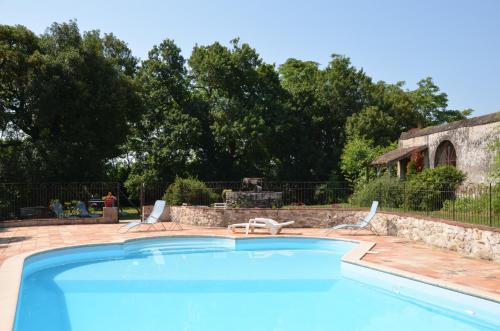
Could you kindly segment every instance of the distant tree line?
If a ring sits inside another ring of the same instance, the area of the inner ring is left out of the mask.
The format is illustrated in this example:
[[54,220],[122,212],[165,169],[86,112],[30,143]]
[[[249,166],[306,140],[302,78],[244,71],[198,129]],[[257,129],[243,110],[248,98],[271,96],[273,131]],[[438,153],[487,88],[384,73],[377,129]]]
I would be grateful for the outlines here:
[[102,34],[97,30],[81,33],[75,21],[60,24],[54,23],[40,37],[23,26],[0,25],[0,182],[120,180],[129,183],[171,181],[177,176],[194,176],[204,180],[238,180],[245,176],[255,176],[283,180],[357,180],[367,162],[395,142],[402,131],[465,118],[471,111],[448,110],[448,98],[430,78],[422,79],[415,90],[406,89],[403,82],[392,84],[373,80],[364,71],[353,66],[347,57],[333,54],[327,66],[291,58],[279,66],[265,63],[253,47],[234,38],[228,47],[217,42],[206,46],[195,45],[188,60],[184,58],[174,41],[167,39],[152,48],[144,61],[134,57],[126,43],[112,34]]

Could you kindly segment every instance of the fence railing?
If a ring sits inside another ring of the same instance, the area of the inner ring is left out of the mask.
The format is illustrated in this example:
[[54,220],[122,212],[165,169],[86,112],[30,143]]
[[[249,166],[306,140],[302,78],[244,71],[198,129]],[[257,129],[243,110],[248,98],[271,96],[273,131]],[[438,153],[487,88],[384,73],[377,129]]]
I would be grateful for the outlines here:
[[50,205],[56,201],[60,202],[64,209],[69,210],[74,209],[78,201],[85,201],[91,208],[93,203],[100,204],[102,197],[107,195],[110,191],[117,196],[117,206],[120,202],[120,185],[116,182],[93,182],[91,183],[0,183],[0,220],[12,219],[43,218],[53,217],[54,213],[51,210]]
[[[464,187],[453,191],[414,190],[403,185],[396,189],[379,188],[363,194],[354,193],[351,187],[343,183],[309,182],[275,182],[269,181],[263,183],[262,191],[282,192],[282,204],[278,208],[336,208],[341,209],[368,208],[373,200],[379,200],[381,211],[388,211],[427,216],[496,227],[500,227],[500,185],[480,185]],[[169,183],[161,183],[142,185],[131,195],[117,182],[102,182],[98,183],[56,183],[30,184],[22,183],[0,184],[0,220],[55,217],[49,207],[51,201],[57,200],[69,210],[78,201],[84,201],[90,209],[95,207],[95,202],[101,200],[108,192],[112,192],[118,199],[118,204],[122,207],[134,207],[127,211],[139,217],[140,206],[153,204],[155,200],[163,198]],[[231,181],[205,182],[211,193],[204,192],[192,192],[186,195],[186,203],[209,206],[216,202],[223,202],[223,190],[239,191],[242,187],[241,182]]]
[[[329,205],[334,201],[337,203],[346,203],[353,190],[345,183],[317,182],[287,182],[265,181],[262,187],[262,191],[283,192],[283,203],[285,206],[292,205],[312,205],[316,206]],[[203,198],[200,194],[198,200],[200,205],[209,205],[216,202],[223,202],[223,198],[222,194],[224,190],[228,190],[237,191],[242,189],[242,185],[241,181],[209,181],[204,183],[215,195],[209,198]],[[170,183],[155,183],[144,185],[138,189],[139,195],[138,199],[145,204],[152,204],[155,200],[160,199],[164,196],[166,189]]]
[[380,187],[372,192],[369,192],[362,195],[351,195],[349,202],[349,206],[368,206],[372,200],[379,200],[381,210],[433,217],[468,223],[484,225],[495,227],[500,227],[500,185],[477,185],[461,187],[455,190],[436,190],[414,189],[403,184],[401,188],[388,190]]

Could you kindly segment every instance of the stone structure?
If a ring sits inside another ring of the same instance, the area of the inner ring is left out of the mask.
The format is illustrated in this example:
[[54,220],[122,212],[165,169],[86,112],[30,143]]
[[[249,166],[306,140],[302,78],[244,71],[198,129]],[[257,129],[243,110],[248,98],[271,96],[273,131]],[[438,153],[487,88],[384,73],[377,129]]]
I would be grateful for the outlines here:
[[[418,241],[422,241],[431,245],[456,251],[464,255],[492,260],[500,262],[500,229],[461,223],[444,220],[389,213],[378,213],[372,223],[374,230],[377,234],[395,236]],[[340,209],[309,209],[305,208],[287,209],[253,209],[240,208],[219,209],[197,206],[173,206],[169,208],[169,217],[178,220],[183,224],[207,227],[226,227],[230,224],[246,222],[251,218],[260,217],[268,217],[280,221],[296,221],[291,227],[301,228],[310,227],[326,228],[345,223],[356,223],[361,218],[366,217],[367,211]]]
[[104,221],[111,223],[116,222],[114,223],[118,222],[118,208],[116,207],[103,207],[103,216]]
[[251,208],[232,208],[222,209],[199,206],[170,206],[170,216],[174,219],[178,219],[181,223],[199,226],[210,227],[226,227],[231,224],[247,222],[250,218],[261,217],[272,218],[281,222],[292,220],[296,222],[291,227],[301,228],[314,227],[324,227],[333,226],[342,223],[349,215],[353,216],[355,212],[330,209],[307,209],[303,208],[291,209]]
[[283,192],[256,192],[236,191],[234,192],[227,192],[225,198],[226,196],[226,202],[229,207],[236,208],[265,208],[282,207],[283,203]]
[[376,159],[372,164],[378,167],[385,165],[389,167],[396,165],[398,170],[398,177],[405,178],[406,170],[410,157],[420,152],[423,160],[423,166],[433,168],[441,164],[447,164],[455,166],[466,174],[468,183],[487,183],[492,161],[492,153],[489,149],[489,145],[496,139],[500,137],[500,112],[422,129],[415,129],[401,134],[398,148]]
[[424,242],[431,245],[455,251],[465,255],[500,262],[500,229],[478,226],[443,220],[417,218],[417,217],[402,215],[379,213],[373,221],[374,228],[377,233],[401,237],[411,240]]

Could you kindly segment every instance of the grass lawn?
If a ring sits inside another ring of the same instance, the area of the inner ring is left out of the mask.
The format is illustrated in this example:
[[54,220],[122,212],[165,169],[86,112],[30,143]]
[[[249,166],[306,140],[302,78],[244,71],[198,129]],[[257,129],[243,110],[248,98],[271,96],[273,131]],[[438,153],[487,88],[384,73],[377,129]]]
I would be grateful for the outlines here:
[[137,209],[133,207],[122,207],[124,208],[120,208],[120,212],[119,219],[122,220],[129,220],[134,219],[134,220],[142,218],[141,217],[141,216]]

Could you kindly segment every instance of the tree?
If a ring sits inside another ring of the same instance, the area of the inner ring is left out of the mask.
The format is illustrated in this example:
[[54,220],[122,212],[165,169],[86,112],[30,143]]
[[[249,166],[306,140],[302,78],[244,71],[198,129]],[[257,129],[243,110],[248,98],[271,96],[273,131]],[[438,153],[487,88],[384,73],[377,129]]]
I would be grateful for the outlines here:
[[286,98],[286,105],[282,113],[283,117],[282,126],[284,140],[279,142],[281,146],[279,155],[280,165],[280,177],[284,178],[308,180],[317,178],[317,160],[321,157],[322,153],[320,146],[316,144],[315,138],[313,134],[313,115],[317,110],[317,92],[319,81],[320,70],[317,63],[310,61],[303,61],[291,58],[279,67],[279,71],[281,84],[287,93]]
[[461,119],[470,114],[470,110],[459,111],[447,109],[448,98],[430,78],[422,79],[415,90],[404,89],[404,83],[373,82],[364,71],[353,66],[348,57],[334,55],[324,68],[317,63],[290,58],[276,70],[275,65],[265,63],[253,47],[234,38],[228,47],[217,42],[203,46],[196,45],[187,62],[174,42],[167,39],[150,51],[148,58],[140,63],[124,42],[111,33],[102,35],[96,30],[80,33],[75,21],[50,26],[44,35],[38,36],[22,26],[0,26],[0,179],[62,181],[94,180],[109,178],[127,180],[132,188],[139,181],[171,181],[177,176],[197,176],[202,179],[239,179],[245,176],[262,176],[269,179],[322,180],[341,174],[354,183],[363,175],[365,166],[377,151],[397,140],[401,132],[413,128]]
[[472,113],[473,109],[466,109],[462,111],[456,110],[451,110],[447,109],[448,103],[448,97],[446,93],[440,92],[440,88],[434,83],[431,76],[421,80],[417,83],[418,88],[410,92],[416,112],[420,115],[420,126],[427,126],[450,122],[464,119]]
[[256,51],[247,44],[239,44],[239,39],[231,40],[231,49],[216,43],[206,46],[195,46],[188,62],[191,69],[194,89],[197,97],[206,103],[209,114],[209,127],[213,151],[210,161],[218,176],[233,179],[251,175],[269,175],[275,172],[271,148],[273,139],[276,139],[276,131],[282,105],[282,96],[283,92],[274,66],[263,63]]
[[364,139],[369,139],[373,141],[376,146],[386,146],[396,140],[400,132],[397,128],[395,119],[375,106],[369,106],[348,118],[346,125],[346,133],[349,138],[354,138],[358,137]]
[[293,174],[292,178],[319,180],[328,178],[331,172],[339,170],[340,157],[345,140],[344,126],[348,117],[360,111],[365,105],[369,86],[371,82],[364,72],[353,67],[349,59],[343,56],[333,55],[332,59],[325,69],[319,69],[317,64],[313,62],[289,59],[280,68],[282,84],[290,95],[290,113],[289,120],[293,128],[288,140],[293,149],[288,160],[289,164],[287,173]]
[[379,156],[397,147],[393,144],[386,147],[375,146],[372,140],[355,137],[347,142],[344,148],[340,165],[342,172],[349,183],[354,186],[362,182],[367,182],[369,179],[374,177],[374,173],[368,168],[373,160]]
[[[8,114],[7,131],[18,132],[17,136],[11,140],[18,145],[29,145],[31,158],[27,160],[31,169],[37,169],[36,173],[30,173],[39,181],[58,181],[93,180],[103,178],[105,161],[120,154],[120,147],[125,141],[129,131],[129,122],[133,121],[140,108],[140,103],[131,80],[126,74],[117,70],[116,61],[121,56],[110,57],[104,52],[106,48],[98,31],[91,31],[81,35],[76,22],[70,21],[69,23],[53,24],[43,36],[37,37],[24,27],[1,26],[0,41],[0,63],[9,68],[10,74],[0,76],[3,91],[0,95],[2,114]],[[20,164],[22,168],[28,165]]]
[[181,51],[172,40],[166,39],[159,45],[153,47],[137,74],[136,82],[140,87],[142,100],[146,108],[142,117],[129,140],[129,148],[134,154],[136,161],[132,168],[132,174],[129,180],[129,187],[139,181],[171,181],[178,175],[186,175],[193,171],[193,167],[199,160],[199,141],[201,134],[201,126],[200,122],[193,113],[185,60],[181,55]]
[[15,114],[23,109],[30,101],[29,97],[31,93],[31,81],[35,67],[39,61],[39,41],[36,35],[23,26],[14,26],[0,25],[0,129],[3,139],[16,138],[15,128],[11,125]]

